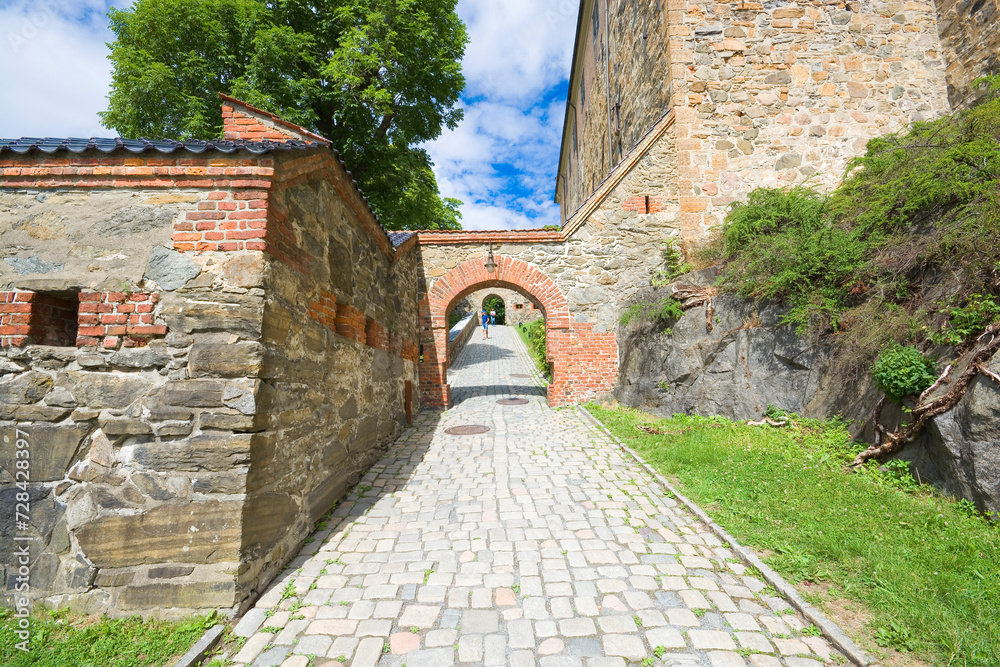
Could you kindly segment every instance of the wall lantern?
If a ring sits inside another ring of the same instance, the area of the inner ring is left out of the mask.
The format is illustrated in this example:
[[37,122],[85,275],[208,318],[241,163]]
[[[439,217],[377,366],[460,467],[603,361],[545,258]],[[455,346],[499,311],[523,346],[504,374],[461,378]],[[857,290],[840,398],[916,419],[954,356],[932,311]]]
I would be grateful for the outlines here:
[[497,266],[492,250],[492,244],[490,244],[489,254],[486,262],[484,266],[488,274],[492,274],[496,272]]

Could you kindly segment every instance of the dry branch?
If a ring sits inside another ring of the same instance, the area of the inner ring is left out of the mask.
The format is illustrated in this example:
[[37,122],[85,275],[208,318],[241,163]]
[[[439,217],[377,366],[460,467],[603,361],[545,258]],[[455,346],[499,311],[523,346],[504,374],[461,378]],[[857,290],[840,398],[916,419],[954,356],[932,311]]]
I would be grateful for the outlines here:
[[[954,408],[964,395],[967,388],[976,375],[986,370],[984,365],[1000,348],[1000,321],[990,325],[977,341],[977,345],[968,353],[972,355],[966,368],[944,395],[934,400],[926,400],[930,395],[929,390],[923,393],[911,412],[912,420],[908,425],[894,432],[885,434],[885,444],[874,444],[857,456],[851,464],[852,468],[860,466],[870,459],[883,457],[901,450],[921,434],[928,420]],[[945,377],[950,371],[950,366],[935,385],[942,383]],[[1000,381],[991,371],[986,374],[996,381]],[[982,343],[988,338],[988,342]]]
[[701,286],[690,284],[679,284],[671,287],[673,297],[681,304],[681,308],[685,311],[700,305],[706,305],[706,328],[710,333],[714,327],[713,322],[715,310],[712,297],[718,294],[718,290],[713,286]]

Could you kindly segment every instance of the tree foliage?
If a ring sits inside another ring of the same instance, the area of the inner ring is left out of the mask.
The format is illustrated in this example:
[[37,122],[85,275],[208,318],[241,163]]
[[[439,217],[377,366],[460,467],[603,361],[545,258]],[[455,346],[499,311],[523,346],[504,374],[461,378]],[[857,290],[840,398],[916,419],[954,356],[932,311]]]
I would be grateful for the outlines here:
[[219,91],[279,115],[333,140],[385,225],[390,228],[459,228],[457,201],[441,199],[428,154],[417,146],[456,126],[464,113],[456,105],[465,82],[459,65],[467,42],[466,30],[454,11],[456,0],[137,0],[129,10],[111,10],[113,80],[108,110],[102,114],[103,123],[124,136],[220,138]]

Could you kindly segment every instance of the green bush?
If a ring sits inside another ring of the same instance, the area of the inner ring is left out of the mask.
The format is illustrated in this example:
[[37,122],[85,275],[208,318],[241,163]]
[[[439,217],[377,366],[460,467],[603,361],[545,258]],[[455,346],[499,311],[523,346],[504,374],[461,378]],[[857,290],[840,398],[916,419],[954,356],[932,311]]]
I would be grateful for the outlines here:
[[671,238],[663,242],[661,246],[661,256],[663,260],[660,268],[653,272],[652,279],[653,283],[657,285],[666,285],[678,277],[690,271],[690,267],[684,260],[684,256],[679,244],[676,239]]
[[971,295],[964,306],[945,309],[949,319],[943,331],[932,335],[931,339],[934,343],[955,346],[962,344],[971,337],[979,335],[985,327],[994,322],[1000,315],[1000,306],[994,296],[977,294]]
[[936,379],[934,362],[922,354],[915,347],[896,344],[881,352],[872,370],[873,378],[877,389],[884,392],[889,400],[899,404],[905,397],[919,394],[932,385]]
[[[934,121],[917,123],[900,133],[870,140],[865,154],[850,162],[843,184],[828,196],[802,186],[786,191],[764,188],[751,192],[746,202],[734,204],[723,226],[720,241],[728,261],[719,282],[725,290],[753,299],[775,301],[789,306],[784,321],[796,325],[798,331],[841,333],[851,327],[859,331],[840,338],[844,352],[859,357],[851,365],[863,369],[871,366],[881,345],[865,345],[863,353],[850,350],[851,341],[890,341],[901,343],[926,338],[946,313],[950,322],[935,341],[958,346],[983,329],[1000,311],[992,296],[1000,278],[1000,77],[988,82],[994,91],[974,107]],[[931,286],[950,290],[961,308],[946,309],[933,301]]]
[[534,359],[540,371],[547,374],[551,374],[551,366],[547,361],[546,336],[546,328],[544,319],[538,319],[522,326],[526,333],[525,337],[529,351]]
[[[656,303],[643,300],[638,301],[629,306],[619,318],[619,324],[624,327],[628,326],[631,322],[648,318],[662,322],[679,319],[684,313],[680,302],[671,296],[663,299]],[[665,332],[669,335],[671,331],[669,329]]]

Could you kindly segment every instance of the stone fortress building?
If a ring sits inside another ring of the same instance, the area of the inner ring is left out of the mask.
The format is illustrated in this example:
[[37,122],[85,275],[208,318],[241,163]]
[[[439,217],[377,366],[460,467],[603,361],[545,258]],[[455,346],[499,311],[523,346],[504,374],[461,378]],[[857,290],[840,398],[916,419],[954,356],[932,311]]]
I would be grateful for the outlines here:
[[[177,142],[134,140],[2,140],[0,150],[0,500],[13,508],[18,491],[17,450],[30,447],[31,597],[82,611],[175,616],[204,609],[245,610],[297,550],[314,526],[421,408],[449,405],[449,312],[465,299],[511,289],[544,315],[553,373],[547,396],[557,406],[606,393],[618,382],[620,310],[657,275],[666,240],[694,247],[720,222],[728,204],[760,185],[833,184],[869,138],[968,103],[975,94],[970,81],[996,68],[996,2],[736,2],[702,5],[684,0],[582,0],[557,189],[565,223],[559,231],[384,232],[327,140],[232,98],[222,99],[226,140]],[[0,526],[0,552],[13,554],[14,526]],[[7,597],[17,581],[10,561],[0,564]],[[491,249],[498,265],[491,273],[483,263]]]

